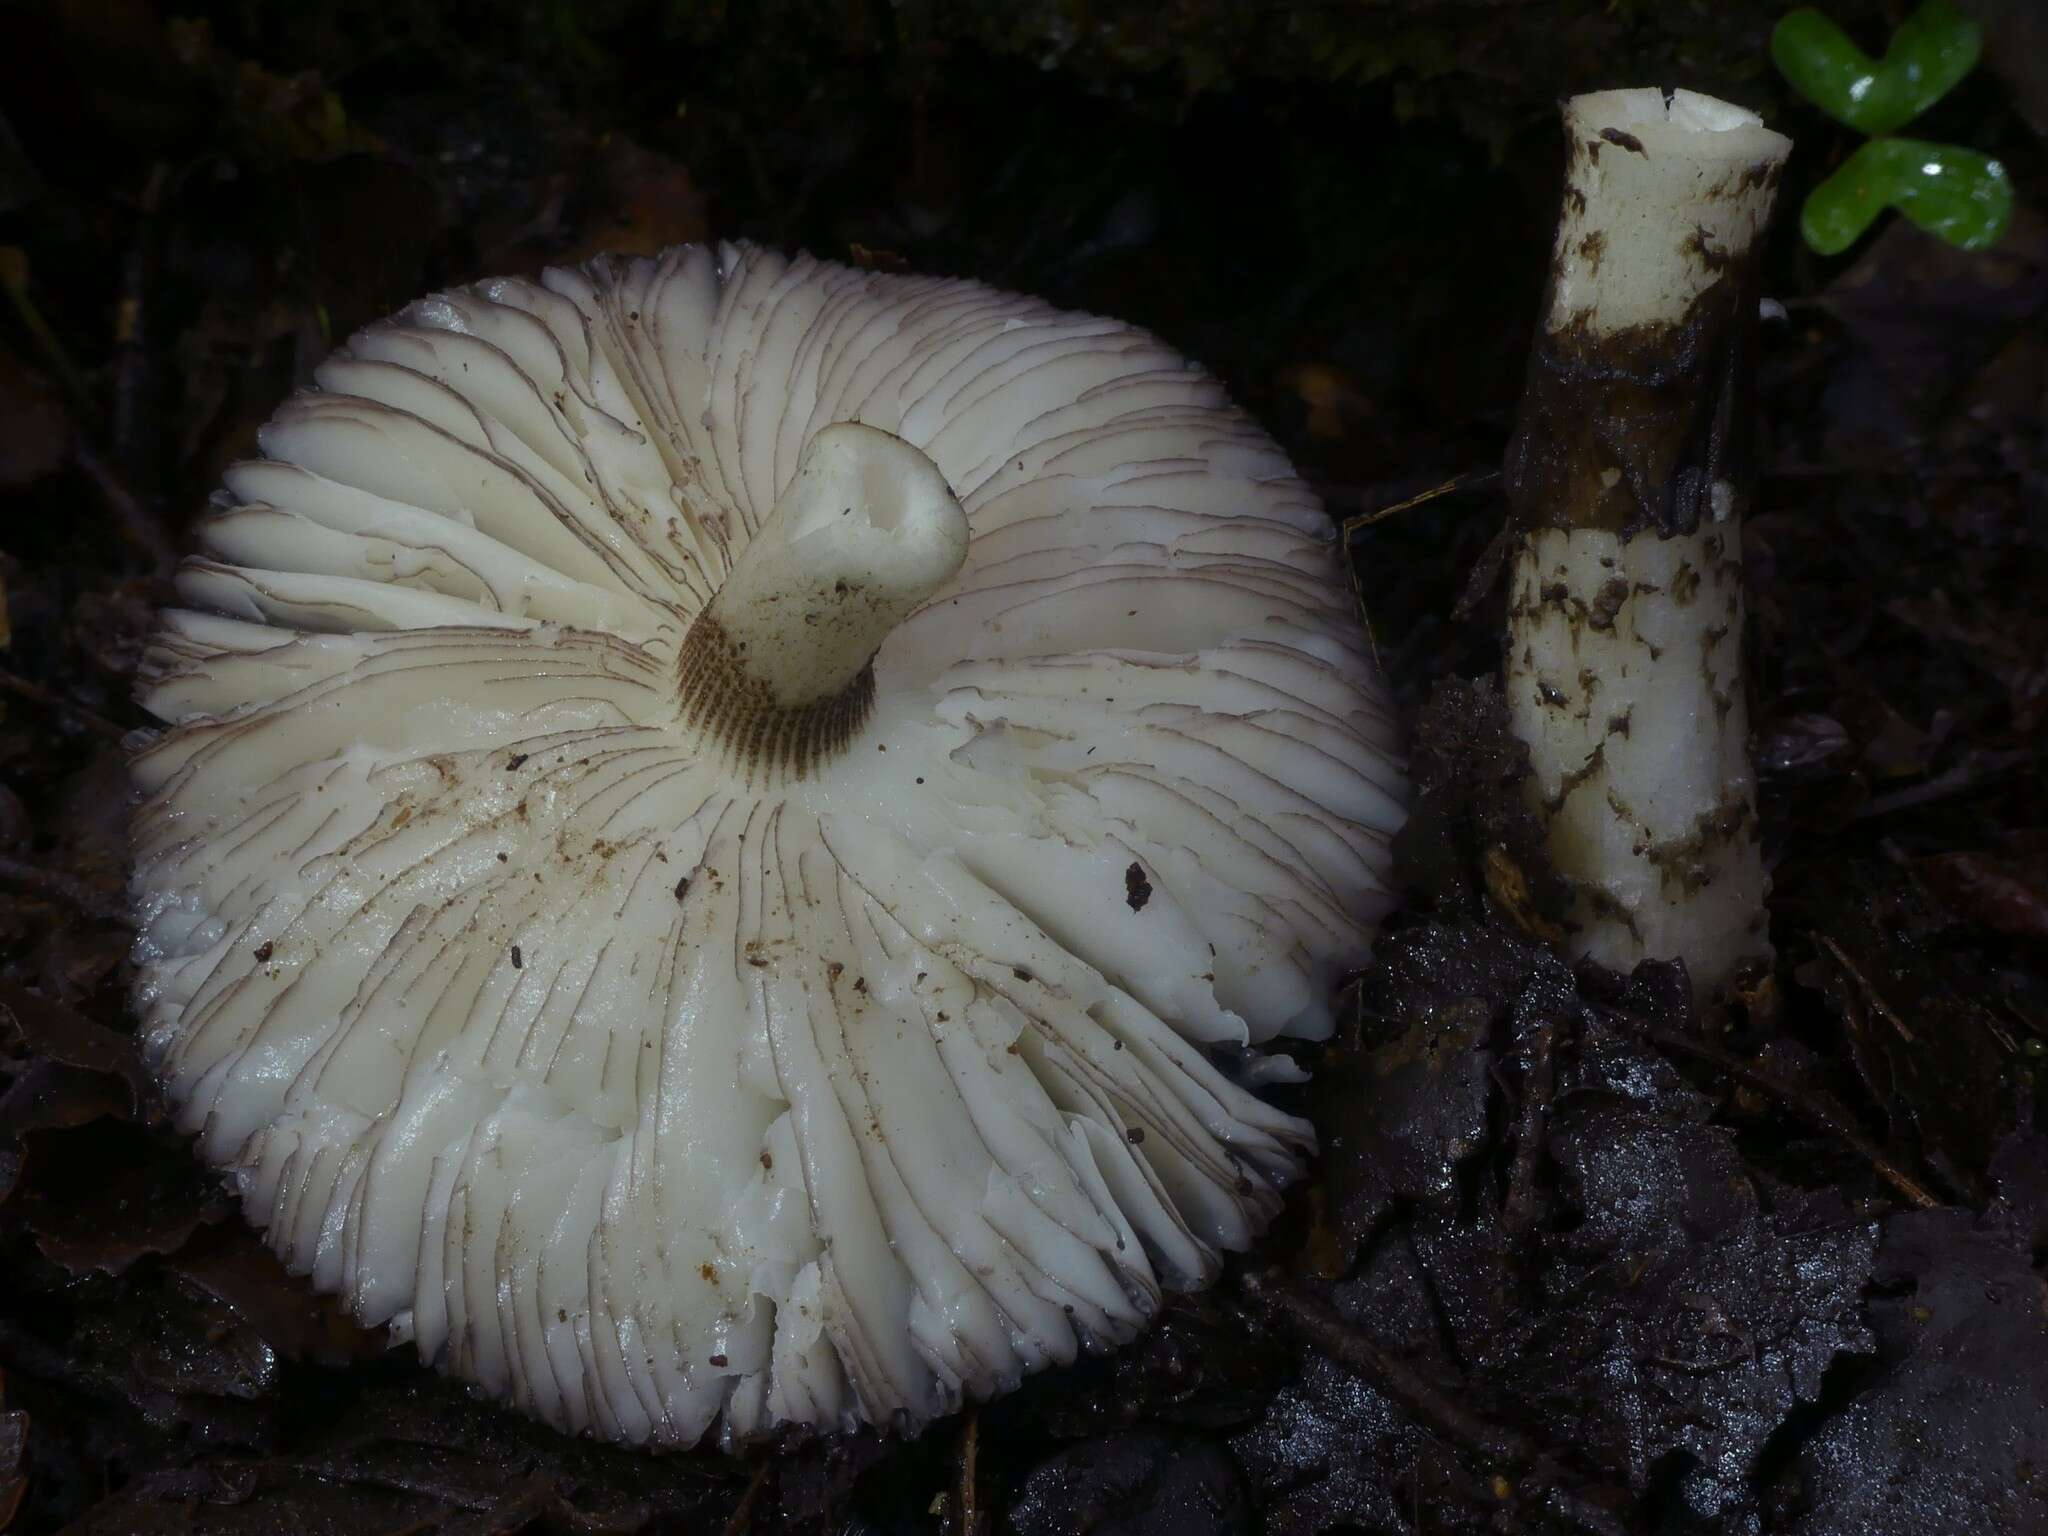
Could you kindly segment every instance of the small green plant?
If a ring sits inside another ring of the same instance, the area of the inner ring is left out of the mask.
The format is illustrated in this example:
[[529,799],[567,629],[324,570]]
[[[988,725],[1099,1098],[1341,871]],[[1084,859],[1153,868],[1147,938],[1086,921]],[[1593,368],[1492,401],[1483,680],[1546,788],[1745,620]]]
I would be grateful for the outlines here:
[[1774,31],[1770,49],[1777,68],[1801,94],[1844,124],[1873,136],[1808,196],[1801,213],[1802,234],[1813,249],[1829,256],[1849,248],[1887,207],[1895,208],[1916,225],[1966,251],[1995,244],[2010,222],[2014,199],[2011,181],[2001,162],[1972,149],[1892,136],[1949,92],[1977,64],[1982,44],[1981,28],[1945,0],[1926,0],[1896,31],[1881,61],[1870,58],[1835,23],[1816,9],[1804,8],[1786,14]]

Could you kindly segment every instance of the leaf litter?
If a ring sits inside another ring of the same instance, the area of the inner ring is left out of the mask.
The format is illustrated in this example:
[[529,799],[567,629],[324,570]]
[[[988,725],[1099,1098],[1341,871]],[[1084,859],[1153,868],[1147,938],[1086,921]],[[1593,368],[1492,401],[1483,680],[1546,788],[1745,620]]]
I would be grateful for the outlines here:
[[[1897,225],[1839,269],[1779,268],[1793,320],[1765,338],[1766,471],[1749,529],[1760,767],[1781,966],[1772,986],[1703,1016],[1673,969],[1575,973],[1552,948],[1564,908],[1490,681],[1499,600],[1486,575],[1499,509],[1488,487],[1549,237],[1553,77],[1487,67],[1516,125],[1392,133],[1393,95],[1216,77],[1198,96],[1038,69],[975,32],[790,29],[803,63],[720,19],[617,48],[631,5],[559,21],[574,67],[541,72],[519,39],[451,41],[454,6],[426,5],[399,31],[334,26],[331,4],[269,26],[244,13],[170,24],[136,3],[38,7],[9,68],[23,87],[0,130],[0,248],[12,307],[0,343],[0,491],[8,519],[0,645],[0,1529],[28,1532],[445,1536],[551,1532],[1376,1533],[1970,1533],[2048,1529],[2048,1171],[2035,1074],[2048,1049],[2039,730],[2048,713],[2048,629],[2023,595],[2048,589],[2048,294],[2040,141],[1991,93],[1971,104],[2033,204],[1995,258],[1959,259]],[[124,1010],[120,736],[166,550],[271,408],[340,334],[442,282],[711,231],[989,276],[1146,323],[1213,364],[1341,513],[1354,512],[1358,587],[1414,731],[1417,813],[1400,846],[1413,900],[1352,989],[1349,1021],[1289,1096],[1323,1128],[1324,1156],[1268,1241],[1115,1358],[1079,1361],[908,1445],[865,1436],[660,1459],[565,1439],[467,1397],[290,1280],[163,1124]],[[1682,53],[1701,40],[1646,24],[1633,36]]]

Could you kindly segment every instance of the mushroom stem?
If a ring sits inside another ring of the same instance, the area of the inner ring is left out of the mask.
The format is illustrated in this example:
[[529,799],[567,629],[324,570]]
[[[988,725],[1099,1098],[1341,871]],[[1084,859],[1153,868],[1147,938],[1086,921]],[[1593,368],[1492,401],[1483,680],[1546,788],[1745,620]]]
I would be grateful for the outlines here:
[[1532,799],[1548,820],[1551,857],[1575,886],[1574,949],[1619,970],[1646,958],[1685,958],[1697,989],[1719,989],[1744,962],[1770,956],[1742,670],[1743,603],[1740,516],[1747,486],[1758,235],[1768,220],[1789,142],[1744,110],[1688,91],[1602,91],[1564,104],[1569,166],[1547,303],[1506,465],[1514,532],[1505,670],[1511,721],[1533,755]]
[[924,453],[890,433],[851,422],[822,428],[807,444],[795,475],[684,640],[678,685],[685,724],[698,726],[744,762],[801,773],[842,746],[865,717],[873,696],[872,659],[890,632],[958,573],[970,542],[967,518],[940,471]]

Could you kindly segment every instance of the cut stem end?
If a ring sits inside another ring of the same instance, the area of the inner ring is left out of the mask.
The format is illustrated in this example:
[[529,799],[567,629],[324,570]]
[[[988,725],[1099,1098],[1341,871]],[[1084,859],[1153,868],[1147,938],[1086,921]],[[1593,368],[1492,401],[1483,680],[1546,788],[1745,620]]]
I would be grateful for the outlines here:
[[965,558],[970,534],[966,517],[936,464],[908,442],[870,426],[844,422],[821,429],[807,445],[795,476],[683,641],[678,680],[683,725],[701,730],[745,765],[799,775],[843,749],[867,718],[874,696],[873,658],[893,629],[952,580]]

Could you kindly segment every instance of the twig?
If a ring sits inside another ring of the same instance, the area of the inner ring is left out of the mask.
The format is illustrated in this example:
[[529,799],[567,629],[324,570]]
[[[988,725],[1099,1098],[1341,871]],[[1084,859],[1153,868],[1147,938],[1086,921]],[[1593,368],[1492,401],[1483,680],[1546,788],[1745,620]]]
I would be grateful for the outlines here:
[[1814,934],[1815,938],[1851,982],[1857,987],[1874,1010],[1904,1042],[1911,1043],[1915,1041],[1914,1033],[1889,1005],[1869,979],[1832,937],[1824,934]]
[[1283,1281],[1276,1273],[1244,1272],[1239,1287],[1253,1304],[1282,1318],[1303,1340],[1337,1364],[1372,1385],[1428,1431],[1503,1468],[1523,1471],[1548,1508],[1578,1529],[1599,1536],[1625,1536],[1627,1527],[1609,1510],[1557,1484],[1555,1460],[1522,1432],[1491,1422],[1461,1405],[1448,1391],[1390,1352],[1366,1331],[1345,1321],[1328,1303]]
[[1500,1220],[1502,1231],[1512,1238],[1521,1238],[1534,1222],[1535,1182],[1546,1137],[1550,1106],[1555,1092],[1555,1020],[1541,1025],[1536,1034],[1516,1129],[1514,1158]]
[[1468,1410],[1361,1329],[1346,1322],[1328,1303],[1292,1287],[1272,1274],[1248,1271],[1241,1277],[1241,1287],[1251,1301],[1280,1314],[1307,1341],[1335,1362],[1379,1388],[1419,1422],[1445,1438],[1496,1461],[1522,1463],[1535,1459],[1535,1447],[1518,1431],[1492,1424]]
[[133,918],[124,906],[90,883],[69,875],[9,857],[0,856],[0,885],[11,885],[60,902],[98,920],[128,926]]
[[383,1536],[428,1536],[442,1527],[452,1518],[459,1516],[463,1511],[461,1507],[453,1504],[445,1504],[417,1518],[409,1520],[402,1526],[386,1532]]
[[14,695],[51,710],[69,715],[87,728],[108,739],[118,741],[126,734],[124,728],[89,709],[57,694],[42,685],[8,671],[0,670],[0,690]]
[[1898,1167],[1875,1141],[1849,1120],[1845,1112],[1831,1101],[1785,1081],[1747,1061],[1691,1037],[1626,1020],[1629,1027],[1664,1051],[1690,1056],[1712,1066],[1833,1135],[1869,1162],[1873,1170],[1910,1204],[1922,1209],[1936,1208],[1943,1203],[1913,1176]]
[[89,416],[92,408],[92,396],[85,379],[35,304],[29,291],[30,277],[26,256],[17,248],[0,248],[0,287],[4,287],[20,320],[81,416]]
[[1358,530],[1456,491],[1485,484],[1499,477],[1500,470],[1469,471],[1394,504],[1345,518],[1340,525],[1340,539],[1345,558],[1343,562],[1352,591],[1355,609],[1376,666],[1381,663],[1370,620],[1369,609],[1356,562],[1350,556],[1352,538]]
[[722,1536],[745,1536],[750,1529],[754,1512],[774,1463],[764,1457],[757,1465],[749,1484],[722,1530]]
[[464,1512],[492,1515],[516,1512],[519,1506],[531,1504],[531,1485],[501,1495],[494,1488],[453,1486],[433,1468],[382,1470],[361,1450],[345,1449],[326,1453],[281,1459],[271,1464],[286,1471],[301,1473],[332,1483],[421,1496],[452,1504]]
[[[146,369],[143,292],[148,267],[146,238],[167,181],[166,167],[156,165],[143,192],[144,229],[124,266],[123,292],[118,303],[113,438],[116,453],[125,465],[134,452],[134,426],[154,413],[134,387]],[[170,571],[177,557],[159,519],[79,434],[73,434],[72,454],[114,514],[119,534],[160,573]],[[89,421],[97,412],[89,384],[33,302],[27,259],[16,247],[0,248],[0,281],[20,319],[69,396],[78,418]]]
[[81,441],[73,443],[74,460],[93,483],[103,501],[114,514],[118,531],[137,553],[145,558],[153,570],[164,574],[176,565],[176,553],[159,520],[125,483],[117,471],[93,449]]
[[979,1415],[977,1407],[969,1406],[965,1411],[960,1443],[960,1462],[957,1530],[960,1536],[980,1536],[981,1525],[978,1459],[978,1433]]
[[158,473],[154,371],[151,338],[153,276],[157,218],[169,178],[169,168],[160,161],[152,166],[139,200],[137,226],[122,263],[111,365],[111,441],[114,460],[129,478],[153,485]]
[[1854,812],[1854,820],[1869,819],[1940,800],[1962,792],[2009,769],[2036,759],[2037,753],[2018,749],[2004,752],[1972,752],[1961,761],[1937,776],[1867,801]]
[[[1391,504],[1346,517],[1339,528],[1347,544],[1355,531],[1408,511],[1449,494],[1484,486],[1498,479],[1502,472],[1497,469],[1464,471],[1437,485]],[[1346,492],[1333,486],[1324,492],[1324,499],[1342,499]]]

